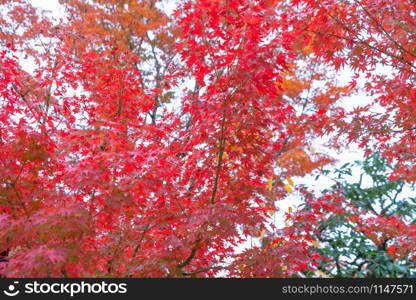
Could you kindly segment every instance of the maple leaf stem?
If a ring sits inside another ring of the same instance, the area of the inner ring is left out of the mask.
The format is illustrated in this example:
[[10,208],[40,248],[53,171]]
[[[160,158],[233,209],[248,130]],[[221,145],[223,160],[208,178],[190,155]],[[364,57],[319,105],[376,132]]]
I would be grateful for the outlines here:
[[218,159],[215,176],[213,190],[210,201],[212,205],[213,204],[215,203],[215,198],[217,193],[219,181],[219,176],[220,174],[223,157],[224,152],[225,148],[225,129],[226,113],[226,109],[225,104],[224,102],[223,117],[222,115],[221,128],[221,132],[219,150]]

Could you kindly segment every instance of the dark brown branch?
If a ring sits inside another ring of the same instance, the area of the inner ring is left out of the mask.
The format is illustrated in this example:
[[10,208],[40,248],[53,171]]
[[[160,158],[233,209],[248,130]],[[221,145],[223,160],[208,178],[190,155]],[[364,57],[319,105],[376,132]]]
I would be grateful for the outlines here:
[[219,180],[219,177],[221,169],[225,147],[225,140],[226,142],[225,135],[225,131],[226,111],[226,107],[224,107],[223,115],[221,125],[221,134],[219,144],[220,142],[219,148],[218,161],[217,163],[215,176],[213,190],[210,201],[212,205],[213,204],[215,203],[215,198],[217,193]]
[[414,67],[412,63],[408,61],[407,61],[402,57],[400,57],[396,55],[386,51],[378,48],[370,44],[363,40],[349,27],[335,16],[330,14],[328,14],[328,16],[335,20],[338,24],[339,24],[347,31],[355,37],[355,39],[341,36],[336,34],[328,33],[326,33],[311,31],[317,33],[324,34],[346,40],[354,43],[358,43],[370,48],[375,51],[379,52],[383,54],[399,60],[413,68]]
[[199,247],[198,243],[200,242],[198,240],[196,244],[191,251],[190,255],[180,264],[176,267],[179,269],[181,269],[189,264],[195,256],[197,252]]
[[406,49],[393,38],[387,31],[380,22],[376,19],[375,18],[358,0],[352,0],[356,3],[361,7],[368,16],[375,24],[380,30],[380,32],[386,36],[392,43],[396,45],[396,47],[400,49],[403,53],[404,52],[413,57],[416,58],[416,55],[408,50]]
[[216,266],[212,267],[207,267],[194,272],[188,273],[183,273],[184,276],[193,276],[203,273],[207,271],[214,270],[219,270],[226,269],[226,267],[220,266]]
[[149,222],[145,227],[138,242],[138,243],[135,248],[132,255],[132,258],[126,268],[125,277],[130,277],[131,275],[129,274],[131,269],[133,259],[141,248],[142,243],[147,232],[151,229],[150,224]]

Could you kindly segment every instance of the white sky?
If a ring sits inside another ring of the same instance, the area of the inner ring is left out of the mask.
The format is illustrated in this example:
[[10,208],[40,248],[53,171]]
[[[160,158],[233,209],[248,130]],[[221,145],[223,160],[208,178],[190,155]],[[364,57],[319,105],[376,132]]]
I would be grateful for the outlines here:
[[60,14],[60,5],[58,1],[59,0],[31,0],[32,4],[37,7],[47,10],[51,11],[54,15],[55,16],[59,16]]

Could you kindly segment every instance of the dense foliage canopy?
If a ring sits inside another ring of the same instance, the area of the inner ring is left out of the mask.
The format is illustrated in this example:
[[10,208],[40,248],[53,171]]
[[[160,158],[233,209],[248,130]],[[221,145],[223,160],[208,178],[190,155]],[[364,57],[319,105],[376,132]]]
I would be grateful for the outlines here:
[[[33,6],[29,0],[0,0],[0,272],[3,277],[171,277],[414,276],[416,231],[412,198],[396,199],[403,186],[411,188],[416,180],[416,72],[416,3],[412,0],[189,0],[181,1],[137,0],[59,0],[63,14],[55,16]],[[326,149],[343,150],[355,143],[370,157],[363,163],[363,171],[374,179],[374,187],[362,187],[359,180],[347,179],[348,165],[336,171],[341,175],[332,189],[313,191],[295,185],[293,179],[320,172],[338,159],[323,149],[319,151],[313,147],[318,139],[327,139]],[[305,203],[275,223],[280,201],[295,191]],[[368,98],[368,104],[357,103],[351,111],[345,105],[356,94]],[[353,74],[347,83],[338,80],[343,73]],[[261,242],[246,247],[248,241],[254,238]],[[172,14],[166,5],[176,7]]]

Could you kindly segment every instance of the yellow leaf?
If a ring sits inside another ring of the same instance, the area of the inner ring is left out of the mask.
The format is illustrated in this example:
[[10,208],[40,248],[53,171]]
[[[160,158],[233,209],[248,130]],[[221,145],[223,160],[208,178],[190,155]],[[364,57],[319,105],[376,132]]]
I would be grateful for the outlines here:
[[259,240],[263,239],[264,235],[265,235],[266,231],[267,230],[263,229],[260,234],[259,238],[261,239]]
[[230,149],[232,151],[234,151],[242,153],[243,151],[242,147],[236,146],[231,146]]
[[320,270],[317,270],[316,273],[317,273],[323,277],[327,278],[331,278],[332,276],[329,275]]
[[294,191],[290,185],[286,184],[285,183],[284,188],[290,193],[292,193]]
[[271,175],[268,180],[268,190],[271,191],[272,191],[273,183],[273,178]]
[[294,182],[293,181],[290,177],[286,177],[287,180],[290,186],[294,186]]
[[318,248],[320,247],[320,243],[316,241],[312,241],[312,243],[311,241],[312,245]]
[[311,54],[313,52],[313,48],[311,44],[303,48],[303,52],[307,55]]
[[276,82],[275,80],[274,84],[277,90],[278,88],[279,90],[281,83],[277,81]]

